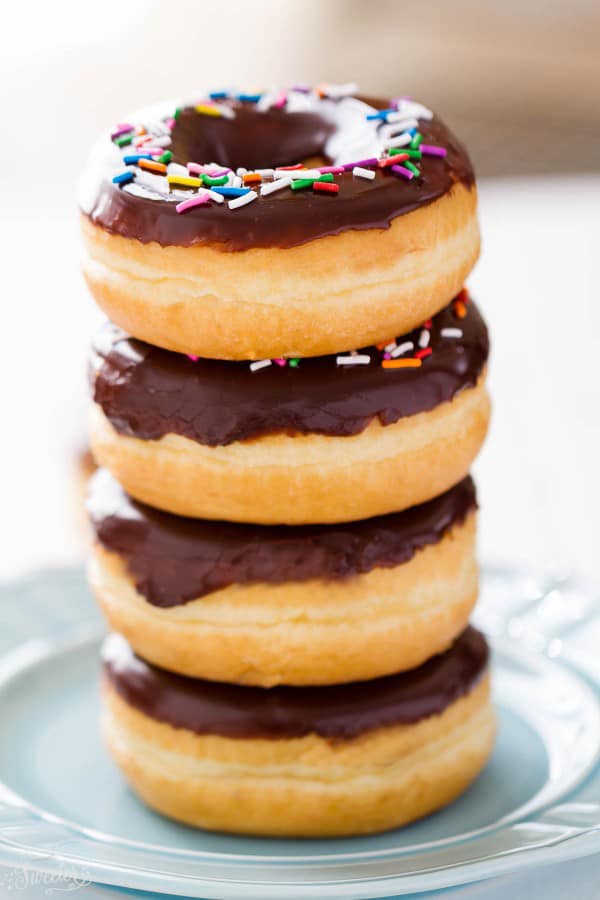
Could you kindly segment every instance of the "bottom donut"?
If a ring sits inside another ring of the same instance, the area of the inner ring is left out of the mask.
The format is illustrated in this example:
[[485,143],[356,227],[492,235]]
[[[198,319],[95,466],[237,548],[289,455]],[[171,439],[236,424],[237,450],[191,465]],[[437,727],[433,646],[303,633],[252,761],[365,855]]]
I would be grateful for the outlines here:
[[134,790],[148,806],[169,817],[194,826],[219,831],[271,836],[308,837],[367,834],[399,827],[443,807],[465,790],[485,765],[493,746],[495,719],[489,691],[488,648],[484,636],[469,626],[447,651],[408,672],[369,681],[322,687],[278,687],[269,689],[203,681],[165,672],[138,658],[121,635],[110,635],[103,648],[103,730],[109,749]]

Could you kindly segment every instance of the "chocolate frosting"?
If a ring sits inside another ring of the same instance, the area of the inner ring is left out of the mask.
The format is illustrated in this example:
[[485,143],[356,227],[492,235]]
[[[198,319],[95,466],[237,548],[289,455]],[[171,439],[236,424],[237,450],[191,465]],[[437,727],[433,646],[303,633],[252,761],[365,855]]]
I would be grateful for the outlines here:
[[210,734],[231,738],[297,738],[313,733],[327,739],[347,740],[374,729],[403,724],[409,725],[442,712],[454,702],[471,691],[482,677],[488,664],[489,650],[483,634],[469,626],[448,651],[432,658],[418,668],[399,674],[372,680],[331,686],[309,687],[280,686],[268,689],[205,681],[172,674],[149,664],[134,655],[126,641],[119,635],[111,635],[105,643],[103,651],[104,671],[108,681],[125,702],[149,717],[177,728],[185,728],[199,735]]
[[[233,211],[226,204],[197,207],[184,214],[177,214],[173,200],[134,195],[110,181],[118,167],[120,158],[107,136],[92,157],[82,183],[81,208],[93,223],[109,232],[146,243],[154,241],[163,246],[209,244],[228,252],[260,247],[287,248],[350,229],[387,229],[394,218],[435,201],[459,182],[470,189],[474,183],[473,169],[465,149],[439,119],[418,121],[424,143],[447,147],[446,158],[423,157],[421,175],[408,182],[385,170],[378,170],[373,182],[355,177],[349,172],[336,179],[341,187],[336,197],[319,195],[311,191],[279,191]],[[367,112],[389,105],[384,101],[349,98],[339,102],[310,96],[308,110],[290,108],[261,111],[253,105],[234,102],[235,119],[200,115],[191,107],[183,109],[172,132],[173,161],[185,165],[190,161],[251,168],[291,165],[317,157],[335,165],[376,155],[378,150],[377,123],[364,121]],[[156,113],[151,110],[137,122],[156,119]]]
[[420,548],[439,542],[451,527],[460,522],[476,507],[475,487],[470,477],[431,501],[401,512],[355,522],[329,525],[267,526],[199,520],[180,517],[151,508],[130,498],[106,470],[100,470],[92,477],[88,498],[88,508],[95,535],[104,548],[119,555],[124,561],[138,591],[154,606],[167,608],[183,604],[232,584],[302,582],[311,579],[339,580],[380,568],[397,566],[410,560]]
[[[132,338],[108,323],[98,334],[93,344],[91,374],[94,398],[118,433],[152,441],[168,434],[177,434],[208,446],[224,445],[274,433],[311,433],[343,437],[360,433],[376,417],[385,426],[407,416],[428,411],[476,384],[489,355],[488,331],[476,307],[470,302],[466,318],[457,320],[451,305],[433,318],[430,333],[430,354],[419,369],[385,369],[381,367],[382,352],[371,346],[359,352],[371,355],[370,365],[338,366],[334,355],[301,359],[297,367],[276,365],[252,373],[247,362],[190,359],[186,356],[155,347]],[[461,339],[442,337],[441,330],[459,327],[463,333]],[[420,328],[397,341],[412,340],[417,349]]]

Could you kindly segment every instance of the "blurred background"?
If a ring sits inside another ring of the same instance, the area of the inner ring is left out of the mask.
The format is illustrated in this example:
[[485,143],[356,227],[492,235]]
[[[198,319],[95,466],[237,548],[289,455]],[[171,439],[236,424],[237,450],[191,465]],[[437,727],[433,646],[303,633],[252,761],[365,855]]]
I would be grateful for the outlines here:
[[0,244],[3,254],[1,377],[2,435],[1,449],[3,549],[0,577],[8,577],[44,564],[58,565],[78,560],[82,554],[78,459],[85,446],[86,342],[100,318],[87,295],[78,271],[77,179],[93,139],[129,110],[154,100],[182,97],[229,85],[245,89],[305,81],[357,82],[366,94],[411,95],[437,110],[468,145],[479,175],[484,252],[469,284],[489,321],[494,346],[491,375],[496,414],[487,446],[477,466],[482,508],[482,558],[541,567],[568,566],[593,574],[600,503],[600,381],[597,369],[600,346],[600,7],[597,0],[446,0],[416,3],[387,0],[259,0],[216,5],[198,0],[105,1],[94,5],[56,0],[51,4],[10,4],[2,13],[0,68],[3,118],[0,146]]

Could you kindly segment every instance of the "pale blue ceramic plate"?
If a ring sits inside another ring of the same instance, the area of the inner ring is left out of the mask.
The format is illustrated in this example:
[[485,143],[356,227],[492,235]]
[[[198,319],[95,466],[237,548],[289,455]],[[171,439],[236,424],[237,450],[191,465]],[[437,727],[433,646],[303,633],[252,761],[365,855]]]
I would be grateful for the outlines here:
[[97,653],[101,627],[79,571],[46,572],[0,591],[4,622],[0,642],[0,863],[133,888],[205,898],[372,898],[445,887],[515,870],[527,865],[570,858],[600,850],[600,664],[595,659],[600,633],[597,598],[591,590],[567,579],[541,579],[505,571],[486,571],[478,620],[493,638],[495,695],[500,715],[500,731],[493,758],[472,788],[451,807],[406,829],[375,837],[325,841],[291,841],[239,838],[196,831],[169,822],[148,811],[133,796],[104,751],[97,732]]

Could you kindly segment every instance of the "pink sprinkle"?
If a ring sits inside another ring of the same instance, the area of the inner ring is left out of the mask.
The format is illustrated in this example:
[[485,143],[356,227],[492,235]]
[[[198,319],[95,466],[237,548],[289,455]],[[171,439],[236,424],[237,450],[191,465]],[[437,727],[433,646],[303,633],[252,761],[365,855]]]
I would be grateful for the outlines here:
[[283,358],[275,358],[274,361],[280,366],[285,366],[287,361]]
[[438,157],[442,158],[446,157],[447,153],[447,149],[443,147],[432,145],[421,144],[418,149],[425,155]]
[[224,167],[220,168],[204,164],[199,164],[192,162],[187,163],[188,172],[192,175],[197,175],[206,174],[212,177],[219,177],[227,174],[232,170]]
[[311,89],[312,88],[308,85],[304,84],[293,85],[292,90],[299,93],[310,93]]
[[170,130],[173,130],[175,126],[176,122],[176,120],[172,117],[168,117],[170,118],[167,118],[165,123]]
[[384,360],[388,360],[391,359],[391,354],[387,352],[386,351],[383,355]]
[[273,105],[276,108],[280,108],[284,107],[287,101],[287,92],[283,90],[279,92],[279,93]]
[[322,174],[342,174],[345,170],[344,166],[324,166],[320,167],[318,171]]
[[188,358],[189,359],[194,362],[196,362],[197,361],[199,357],[194,355],[188,354],[186,354]]
[[346,171],[352,170],[355,167],[359,167],[378,166],[378,159],[375,157],[373,157],[349,163],[343,165],[343,169]]
[[126,123],[119,123],[116,127],[111,134],[111,139],[114,140],[118,137],[122,135],[130,132],[134,130],[134,126],[130,124]]
[[154,156],[161,156],[165,152],[165,148],[159,147],[155,147],[144,145],[144,153],[148,153]]
[[134,146],[140,146],[152,141],[152,135],[142,135],[137,137],[133,141]]
[[176,212],[180,214],[184,213],[193,208],[198,206],[207,204],[209,201],[209,197],[208,192],[204,192],[204,193],[181,202],[176,205]]
[[392,172],[405,178],[411,181],[415,174],[403,166],[399,165],[393,165],[389,167]]

